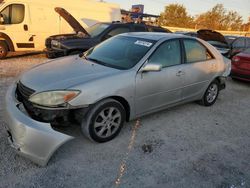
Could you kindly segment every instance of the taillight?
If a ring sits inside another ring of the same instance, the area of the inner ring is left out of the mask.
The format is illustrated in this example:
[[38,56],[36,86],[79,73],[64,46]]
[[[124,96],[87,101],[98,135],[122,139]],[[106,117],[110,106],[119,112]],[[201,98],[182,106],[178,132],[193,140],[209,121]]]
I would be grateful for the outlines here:
[[235,55],[232,59],[232,61],[237,63],[238,62],[240,61],[240,57],[236,56]]

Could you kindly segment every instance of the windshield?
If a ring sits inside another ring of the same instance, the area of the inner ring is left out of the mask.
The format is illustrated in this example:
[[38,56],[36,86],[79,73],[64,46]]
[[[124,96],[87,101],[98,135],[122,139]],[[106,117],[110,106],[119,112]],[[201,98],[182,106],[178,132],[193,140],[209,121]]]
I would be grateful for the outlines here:
[[109,24],[99,23],[98,23],[94,25],[86,29],[86,30],[91,37],[94,37],[98,35],[104,31],[105,29],[109,27]]
[[149,50],[153,45],[154,45],[155,41],[130,37],[121,36],[117,36],[107,40],[86,52],[84,57],[87,59],[99,64],[110,67],[118,69],[129,69],[136,65],[141,59]]
[[225,38],[228,43],[229,44],[230,44],[236,39],[238,38],[235,36],[225,36]]

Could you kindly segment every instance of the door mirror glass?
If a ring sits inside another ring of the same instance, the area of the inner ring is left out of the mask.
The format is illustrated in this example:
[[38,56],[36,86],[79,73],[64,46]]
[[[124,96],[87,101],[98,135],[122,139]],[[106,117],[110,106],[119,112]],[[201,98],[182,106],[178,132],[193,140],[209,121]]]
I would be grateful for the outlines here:
[[161,71],[162,67],[162,65],[160,64],[154,64],[148,63],[150,64],[146,64],[142,69],[142,72],[156,72]]

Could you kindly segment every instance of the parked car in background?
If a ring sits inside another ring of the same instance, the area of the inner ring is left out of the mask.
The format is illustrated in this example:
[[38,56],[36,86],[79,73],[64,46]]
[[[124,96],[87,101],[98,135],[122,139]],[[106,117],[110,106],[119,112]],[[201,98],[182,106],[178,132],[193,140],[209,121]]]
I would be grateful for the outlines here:
[[239,37],[235,38],[236,39],[232,41],[230,45],[230,52],[229,57],[231,58],[237,54],[243,51],[248,48],[250,48],[250,37],[241,37],[243,36]]
[[247,49],[236,55],[232,58],[232,65],[231,76],[232,78],[241,80],[250,81],[250,48]]
[[[84,29],[75,18],[68,13],[61,15],[66,21],[67,19],[75,32],[74,34],[64,34],[51,36],[46,39],[46,47],[45,52],[48,58],[53,58],[70,55],[74,54],[78,54],[87,50],[105,40],[109,38],[122,33],[131,32],[163,32],[167,33],[172,32],[161,27],[151,26],[143,24],[127,23],[116,22],[98,23],[88,28]],[[67,18],[70,17],[70,19]]]
[[224,35],[225,38],[228,44],[231,45],[233,41],[234,41],[239,37],[241,36],[231,35]]
[[148,114],[176,105],[192,101],[197,101],[206,106],[210,106],[215,103],[221,89],[225,89],[225,80],[231,65],[226,62],[220,53],[203,40],[182,35],[159,33],[140,32],[122,34],[111,38],[92,48],[80,56],[78,55],[53,60],[35,67],[21,75],[18,81],[10,87],[6,95],[5,104],[5,116],[10,140],[19,153],[29,158],[40,165],[45,165],[56,149],[72,137],[59,132],[52,128],[54,122],[58,121],[62,123],[71,119],[78,121],[81,126],[83,134],[93,141],[100,142],[106,142],[116,137],[119,133],[125,121],[129,121]]
[[25,0],[1,0],[0,7],[0,59],[5,58],[8,52],[17,51],[42,51],[45,47],[44,42],[47,37],[58,34],[67,33],[71,33],[72,29],[66,21],[60,17],[60,15],[54,10],[66,9],[71,12],[74,17],[78,20],[83,27],[87,27],[90,21],[92,24],[99,22],[108,22],[121,19],[121,13],[119,5],[105,2],[99,2],[92,0],[74,0],[74,3],[67,0],[43,0],[39,1]]

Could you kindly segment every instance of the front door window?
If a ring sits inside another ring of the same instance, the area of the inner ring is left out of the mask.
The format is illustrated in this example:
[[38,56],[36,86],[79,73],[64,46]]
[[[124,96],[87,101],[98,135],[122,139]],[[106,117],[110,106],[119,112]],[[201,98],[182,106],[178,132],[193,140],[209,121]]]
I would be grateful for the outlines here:
[[25,11],[24,5],[20,4],[13,4],[8,6],[3,10],[2,10],[0,14],[1,18],[1,24],[17,24],[22,23],[24,19]]

